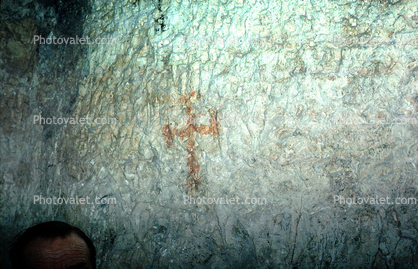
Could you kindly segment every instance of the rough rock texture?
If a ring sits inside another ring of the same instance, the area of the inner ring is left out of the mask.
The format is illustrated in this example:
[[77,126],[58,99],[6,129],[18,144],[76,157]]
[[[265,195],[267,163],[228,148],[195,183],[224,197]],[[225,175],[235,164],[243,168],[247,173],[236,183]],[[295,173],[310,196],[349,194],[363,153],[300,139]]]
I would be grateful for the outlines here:
[[[417,197],[418,77],[418,8],[415,1],[327,1],[315,3],[311,1],[164,1],[78,1],[85,13],[80,17],[83,27],[71,32],[57,31],[65,36],[116,39],[116,44],[64,45],[52,46],[48,55],[46,45],[39,45],[39,58],[32,78],[25,80],[3,68],[1,76],[1,117],[0,212],[2,245],[20,230],[38,222],[54,219],[63,220],[79,226],[92,237],[97,248],[99,268],[412,268],[418,263],[418,236],[417,205],[413,200]],[[34,195],[65,197],[115,198],[117,204],[65,205],[34,204]],[[33,124],[34,115],[42,114],[44,118],[60,117],[117,119],[107,124],[73,124],[63,125]],[[227,198],[238,197],[241,204],[190,204],[187,199]],[[59,17],[65,12],[56,6],[50,13],[56,15],[57,28],[68,25]],[[335,197],[343,199],[368,199],[364,204],[340,204]],[[378,204],[369,198],[388,198],[389,203]],[[397,197],[413,199],[402,204],[393,203]],[[60,70],[57,75],[42,79],[48,71]],[[59,70],[59,64],[72,62],[75,58],[77,62]],[[243,204],[247,197],[258,203]],[[39,10],[32,14],[39,24]],[[56,63],[56,70],[47,64]]]
[[4,65],[3,68],[8,68],[8,72],[19,71],[25,73],[32,72],[37,59],[36,60],[37,52],[37,44],[33,42],[31,37],[37,34],[38,32],[34,19],[29,18],[25,18],[16,22],[6,21],[0,29],[1,35],[0,37],[2,41],[0,44],[0,48],[2,52],[2,61]]

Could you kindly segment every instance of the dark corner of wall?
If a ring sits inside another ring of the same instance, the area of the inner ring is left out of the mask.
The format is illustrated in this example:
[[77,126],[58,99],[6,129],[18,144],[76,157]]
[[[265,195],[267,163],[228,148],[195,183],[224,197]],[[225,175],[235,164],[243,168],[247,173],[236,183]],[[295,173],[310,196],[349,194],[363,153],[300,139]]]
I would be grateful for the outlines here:
[[[84,21],[91,12],[91,0],[43,0],[25,1],[6,0],[1,2],[0,37],[0,68],[6,73],[3,94],[12,94],[13,88],[21,89],[23,85],[19,85],[22,80],[26,81],[31,88],[33,94],[32,111],[35,107],[40,109],[40,115],[44,118],[70,116],[78,95],[78,81],[87,76],[89,69],[87,58],[88,45],[72,44],[60,44],[46,41],[42,43],[42,38],[81,38],[83,34]],[[43,125],[43,140],[46,141],[58,134],[62,126],[58,125]],[[32,78],[36,78],[34,83]]]

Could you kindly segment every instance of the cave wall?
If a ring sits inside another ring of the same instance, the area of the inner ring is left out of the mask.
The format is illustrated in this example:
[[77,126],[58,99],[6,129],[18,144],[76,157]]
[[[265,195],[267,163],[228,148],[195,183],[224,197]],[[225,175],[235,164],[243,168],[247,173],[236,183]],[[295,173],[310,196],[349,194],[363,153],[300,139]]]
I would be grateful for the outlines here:
[[[47,1],[30,7],[31,31],[47,35],[51,33],[41,20],[53,21],[56,36],[82,36],[116,41],[105,44],[37,46],[25,49],[36,54],[30,71],[12,72],[9,67],[20,60],[9,55],[2,55],[1,120],[0,220],[3,251],[7,241],[20,230],[38,222],[57,219],[79,226],[92,238],[97,248],[99,268],[307,268],[358,268],[411,268],[417,264],[417,205],[412,203],[395,204],[395,198],[417,198],[417,178],[418,94],[416,86],[418,67],[418,7],[414,1],[328,1],[317,3],[306,1],[133,1],[103,1],[78,2],[82,16],[64,10],[68,7],[58,1],[53,5]],[[34,115],[110,120],[104,124],[34,124]],[[51,205],[34,203],[34,196],[67,198],[86,197],[117,203]],[[366,204],[354,204],[336,202],[335,198],[368,199]],[[51,11],[51,19],[40,18],[37,6]],[[23,18],[7,18],[2,29],[12,22],[21,26]],[[238,197],[240,204],[223,202]],[[244,204],[246,198],[253,198],[254,203]],[[380,198],[389,198],[389,203],[380,203]],[[217,205],[207,198],[219,199]],[[201,202],[191,205],[190,198]]]

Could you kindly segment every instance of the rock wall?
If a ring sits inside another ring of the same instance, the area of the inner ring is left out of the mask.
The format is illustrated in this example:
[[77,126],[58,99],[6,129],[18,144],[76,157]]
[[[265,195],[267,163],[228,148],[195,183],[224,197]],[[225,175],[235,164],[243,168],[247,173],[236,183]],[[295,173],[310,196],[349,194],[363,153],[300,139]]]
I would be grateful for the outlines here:
[[[80,35],[104,42],[96,45],[52,46],[53,56],[46,58],[46,45],[39,45],[39,58],[29,81],[10,80],[11,72],[4,68],[2,72],[1,127],[1,178],[0,219],[3,244],[20,230],[36,223],[53,219],[64,220],[85,230],[98,248],[98,268],[413,268],[418,264],[417,182],[418,91],[416,87],[418,71],[418,7],[414,1],[328,1],[315,3],[307,1],[150,1],[132,0],[115,2],[102,0],[81,4],[88,7],[80,18],[84,25],[76,32],[60,31],[64,36]],[[47,69],[45,63],[66,63],[75,57],[80,60],[48,81],[39,79]],[[33,199],[41,197],[72,199],[89,196],[93,204],[41,204]],[[44,118],[62,118],[78,120],[78,124],[34,124],[34,117],[42,111]],[[89,119],[89,124],[81,124],[79,119]],[[61,56],[72,51],[71,57]]]

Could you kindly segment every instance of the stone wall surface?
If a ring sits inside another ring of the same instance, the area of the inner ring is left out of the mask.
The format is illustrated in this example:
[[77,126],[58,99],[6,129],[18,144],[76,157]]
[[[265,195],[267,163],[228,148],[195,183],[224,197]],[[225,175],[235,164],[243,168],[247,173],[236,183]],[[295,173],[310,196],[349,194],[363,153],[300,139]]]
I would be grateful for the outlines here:
[[[45,45],[39,45],[39,59],[29,80],[4,68],[1,73],[0,142],[0,218],[2,245],[21,229],[39,222],[54,219],[67,221],[82,228],[93,240],[98,250],[98,268],[416,268],[418,261],[417,178],[418,138],[418,4],[414,1],[261,1],[241,0],[227,1],[147,0],[91,1],[83,19],[82,35],[93,41],[99,38],[102,44],[54,46],[50,53]],[[34,204],[34,196],[90,199],[93,204]],[[46,118],[89,119],[89,124],[34,124],[34,116],[42,114]],[[58,73],[47,75],[47,63],[52,63],[56,56]],[[75,62],[62,54],[69,51]],[[19,58],[9,55],[1,62]],[[71,63],[68,68],[59,68],[59,64]]]

